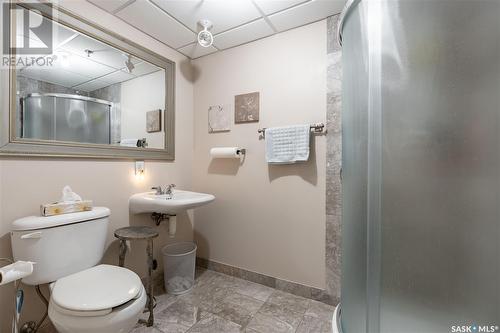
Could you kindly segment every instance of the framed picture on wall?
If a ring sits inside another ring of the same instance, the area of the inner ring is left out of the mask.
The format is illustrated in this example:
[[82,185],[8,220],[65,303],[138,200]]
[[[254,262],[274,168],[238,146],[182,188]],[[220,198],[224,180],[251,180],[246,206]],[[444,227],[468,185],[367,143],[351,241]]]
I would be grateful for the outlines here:
[[225,132],[230,131],[230,125],[231,117],[230,113],[231,105],[216,105],[208,107],[208,132],[210,133]]
[[260,99],[259,92],[250,93],[238,95],[235,96],[235,123],[259,122],[259,115]]
[[148,111],[146,114],[146,131],[149,133],[160,132],[161,130],[161,111],[160,109],[158,110]]

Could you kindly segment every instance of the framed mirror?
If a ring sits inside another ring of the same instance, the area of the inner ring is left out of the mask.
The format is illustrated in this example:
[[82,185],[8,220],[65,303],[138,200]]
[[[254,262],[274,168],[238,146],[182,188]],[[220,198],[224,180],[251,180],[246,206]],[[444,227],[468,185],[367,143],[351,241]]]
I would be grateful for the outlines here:
[[8,106],[3,99],[0,155],[34,155],[39,156],[174,160],[174,83],[175,63],[111,32],[50,4],[31,4],[19,3],[3,6],[3,18],[8,18],[9,39],[8,45],[11,62],[9,70],[2,70],[2,83],[6,82],[9,87]]

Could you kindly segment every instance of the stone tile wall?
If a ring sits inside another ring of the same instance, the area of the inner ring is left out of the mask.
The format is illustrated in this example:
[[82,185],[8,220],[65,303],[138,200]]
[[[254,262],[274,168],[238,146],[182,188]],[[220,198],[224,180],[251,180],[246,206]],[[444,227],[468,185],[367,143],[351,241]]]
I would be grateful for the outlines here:
[[333,304],[337,304],[340,300],[341,253],[341,213],[342,209],[341,178],[340,180],[342,153],[341,98],[342,67],[341,60],[341,49],[337,40],[337,28],[339,16],[338,14],[327,19],[327,96],[327,161],[326,184],[326,269],[326,294],[330,296]]

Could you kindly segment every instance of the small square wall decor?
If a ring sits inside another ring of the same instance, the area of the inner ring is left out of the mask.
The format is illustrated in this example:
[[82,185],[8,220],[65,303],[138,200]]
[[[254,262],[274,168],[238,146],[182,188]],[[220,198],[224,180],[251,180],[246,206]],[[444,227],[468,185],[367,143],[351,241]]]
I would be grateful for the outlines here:
[[160,132],[161,130],[161,110],[155,110],[153,111],[148,111],[146,114],[146,131],[149,133],[156,132]]
[[259,98],[259,92],[250,93],[238,95],[235,96],[235,123],[259,122],[259,109],[260,105]]
[[208,110],[208,132],[211,133],[230,131],[230,113],[231,105],[217,105],[213,106],[210,106]]

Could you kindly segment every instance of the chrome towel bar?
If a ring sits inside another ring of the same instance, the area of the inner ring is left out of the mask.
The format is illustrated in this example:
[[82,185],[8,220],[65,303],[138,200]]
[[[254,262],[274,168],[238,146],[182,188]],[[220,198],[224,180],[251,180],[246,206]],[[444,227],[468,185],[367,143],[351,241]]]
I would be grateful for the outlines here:
[[[316,133],[320,133],[324,131],[325,124],[323,123],[315,123],[317,124],[312,124],[310,125],[310,129],[314,131]],[[258,133],[264,135],[265,135],[266,128],[260,128],[259,130],[258,128]]]

